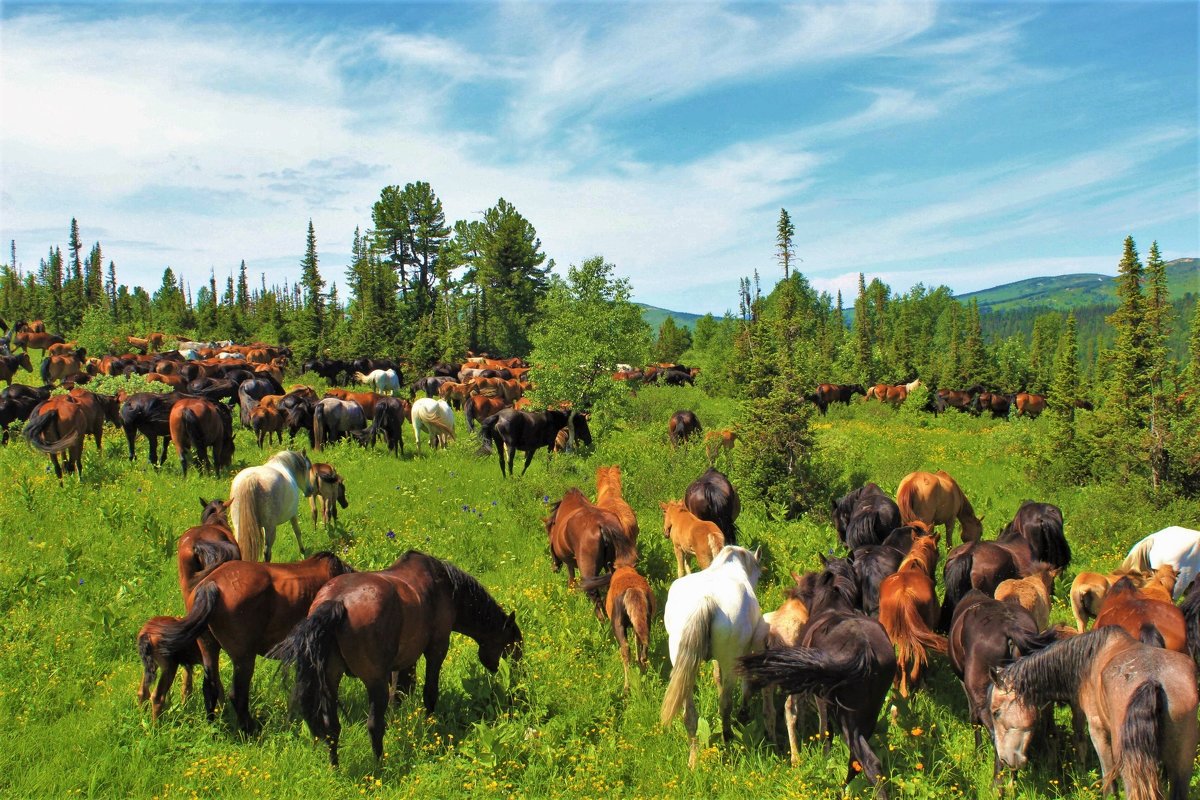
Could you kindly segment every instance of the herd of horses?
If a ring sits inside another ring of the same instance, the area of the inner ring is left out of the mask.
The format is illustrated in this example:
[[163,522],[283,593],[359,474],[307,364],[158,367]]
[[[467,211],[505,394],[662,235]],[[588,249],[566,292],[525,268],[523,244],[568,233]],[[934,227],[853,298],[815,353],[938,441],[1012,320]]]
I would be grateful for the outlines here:
[[[1015,416],[1038,417],[1047,407],[1047,397],[1043,395],[1024,391],[1009,393],[987,390],[980,383],[965,389],[959,390],[931,387],[923,410],[937,415],[953,409],[974,415],[990,413],[994,419],[1006,418],[1015,412]],[[906,384],[877,384],[865,388],[860,384],[843,384],[821,383],[813,393],[805,395],[805,399],[817,407],[821,415],[825,415],[829,407],[835,403],[849,405],[855,396],[862,395],[865,401],[875,400],[881,403],[898,406],[906,402],[909,393],[923,384],[918,378]],[[1078,400],[1074,403],[1078,409],[1092,410],[1092,404],[1085,400]]]

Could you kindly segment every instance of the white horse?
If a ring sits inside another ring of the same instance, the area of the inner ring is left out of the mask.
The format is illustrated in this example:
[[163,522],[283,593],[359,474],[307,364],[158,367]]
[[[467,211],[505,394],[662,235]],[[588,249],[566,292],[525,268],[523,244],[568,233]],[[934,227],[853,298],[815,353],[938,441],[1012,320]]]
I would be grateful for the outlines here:
[[369,385],[377,392],[381,394],[386,393],[393,396],[400,387],[400,378],[394,369],[377,369],[367,374],[356,372],[354,377],[358,382]]
[[1153,571],[1164,565],[1174,566],[1178,573],[1172,596],[1177,600],[1200,572],[1200,531],[1177,526],[1172,526],[1151,534],[1135,544],[1120,567],[1124,570],[1133,569],[1144,572]]
[[[677,579],[670,585],[663,618],[669,637],[669,653],[673,667],[661,710],[661,722],[665,727],[684,707],[684,721],[689,737],[689,767],[694,767],[697,753],[697,714],[694,691],[701,661],[717,661],[716,674],[719,686],[719,707],[725,741],[731,738],[730,718],[736,658],[763,649],[768,631],[754,591],[761,574],[758,554],[736,546],[725,546],[706,569]],[[742,704],[748,701],[748,681],[742,679]]]
[[285,520],[290,520],[301,555],[307,555],[302,543],[298,520],[300,495],[311,497],[313,490],[309,475],[311,463],[306,454],[290,450],[274,454],[265,465],[243,469],[234,477],[231,487],[230,516],[243,561],[258,561],[264,538],[261,532],[265,530],[265,561],[271,561],[276,527]]
[[454,414],[450,405],[444,400],[429,398],[421,398],[412,403],[411,420],[419,453],[422,430],[429,436],[431,445],[435,450],[439,445],[445,447],[448,440],[455,438],[454,428],[455,424]]

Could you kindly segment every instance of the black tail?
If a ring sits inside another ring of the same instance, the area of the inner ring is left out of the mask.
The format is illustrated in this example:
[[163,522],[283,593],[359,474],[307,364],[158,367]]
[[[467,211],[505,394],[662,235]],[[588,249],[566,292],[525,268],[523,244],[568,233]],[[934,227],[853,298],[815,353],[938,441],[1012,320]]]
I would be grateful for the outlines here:
[[1160,761],[1160,735],[1167,710],[1166,696],[1162,685],[1156,680],[1148,680],[1135,689],[1126,710],[1125,720],[1119,733],[1121,745],[1121,757],[1109,775],[1105,776],[1105,794],[1119,774],[1124,784],[1126,798],[1159,797]]
[[474,412],[474,404],[469,401],[464,404],[463,413],[468,426],[468,429],[473,431],[475,419]]
[[1141,643],[1146,645],[1165,649],[1165,641],[1161,633],[1153,623],[1149,622],[1143,622],[1139,629],[1138,639]]
[[481,452],[490,454],[494,443],[503,458],[503,444],[501,439],[495,432],[494,427],[499,418],[498,415],[493,414],[480,422],[480,426],[479,435],[481,443]]
[[607,591],[611,583],[613,573],[610,572],[591,577],[583,577],[576,586],[577,590],[582,592]]
[[856,652],[835,654],[813,648],[795,647],[769,650],[739,658],[738,672],[749,678],[753,687],[757,688],[769,685],[777,685],[787,694],[807,693],[826,695],[847,684],[867,681],[874,668],[868,647],[860,647]]
[[219,541],[197,540],[192,545],[193,553],[205,571],[209,571],[226,561],[239,560],[241,556],[239,548],[235,543],[224,540]]
[[195,647],[195,642],[207,627],[208,620],[212,613],[220,596],[220,589],[216,584],[209,582],[197,588],[193,594],[193,605],[187,615],[173,624],[164,627],[155,650],[156,655],[163,660],[182,662],[186,653]]
[[969,549],[947,562],[944,569],[944,596],[939,623],[939,632],[945,633],[949,631],[955,608],[965,595],[972,589],[971,580],[971,572],[973,564],[973,550]]
[[600,526],[601,550],[601,563],[610,565],[610,569],[614,566],[632,566],[636,564],[638,553],[636,547],[621,527],[605,523]]
[[737,528],[733,515],[732,498],[724,492],[721,487],[714,485],[710,482],[706,482],[704,486],[704,492],[706,504],[716,518],[715,521],[724,536],[726,545],[737,545]]
[[39,373],[44,385],[51,383],[50,370],[51,358],[49,356],[44,357],[40,365]]
[[292,704],[300,710],[313,735],[318,738],[325,738],[336,722],[337,712],[337,699],[327,680],[327,668],[330,655],[336,644],[336,631],[346,622],[347,612],[342,600],[331,600],[322,603],[310,612],[308,617],[295,626],[289,636],[269,653],[267,657],[279,659],[285,672],[290,668],[295,668],[295,682],[292,694]]
[[1200,669],[1200,579],[1192,583],[1180,607],[1185,619],[1186,627],[1186,639],[1189,652]]

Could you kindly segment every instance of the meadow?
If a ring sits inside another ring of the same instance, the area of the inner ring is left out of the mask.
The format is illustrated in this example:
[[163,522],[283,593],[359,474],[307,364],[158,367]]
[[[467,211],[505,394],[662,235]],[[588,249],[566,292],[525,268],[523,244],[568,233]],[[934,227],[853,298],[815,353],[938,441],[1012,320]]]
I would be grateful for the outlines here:
[[[342,765],[335,769],[287,707],[287,688],[273,662],[260,659],[250,702],[262,728],[250,737],[235,732],[230,715],[207,723],[198,692],[185,704],[176,689],[158,725],[134,701],[141,670],[133,637],[150,615],[184,613],[174,565],[174,541],[199,518],[199,499],[227,495],[231,474],[181,476],[174,454],[160,471],[148,466],[144,440],[135,463],[127,461],[123,435],[108,428],[101,458],[89,442],[82,483],[70,477],[60,488],[45,460],[16,436],[0,456],[0,714],[10,729],[0,756],[0,794],[16,797],[382,796],[387,797],[840,797],[846,747],[836,740],[828,757],[817,740],[806,742],[800,767],[788,767],[786,752],[766,740],[758,708],[729,745],[719,743],[715,687],[701,680],[702,751],[696,770],[687,770],[687,739],[680,720],[662,730],[657,716],[670,667],[661,621],[652,630],[651,670],[623,695],[621,662],[607,624],[596,622],[587,597],[567,589],[565,573],[552,572],[542,519],[567,487],[579,486],[592,495],[596,466],[616,463],[622,467],[626,497],[639,514],[641,562],[662,604],[675,567],[658,504],[680,494],[706,466],[701,447],[669,448],[665,426],[672,410],[691,407],[708,429],[724,427],[737,415],[734,401],[708,397],[700,389],[651,387],[632,400],[624,420],[594,420],[595,447],[589,454],[539,455],[524,477],[502,480],[495,456],[483,458],[460,417],[458,440],[448,450],[416,456],[406,429],[407,455],[398,459],[348,443],[331,446],[313,460],[332,462],[346,479],[349,504],[332,530],[303,521],[306,546],[330,549],[360,570],[383,568],[411,547],[448,559],[478,577],[506,609],[514,610],[525,637],[524,658],[491,676],[479,664],[472,641],[455,636],[442,677],[438,711],[427,716],[417,695],[398,699],[388,720],[385,758],[377,767],[364,729],[366,700],[359,681],[343,681]],[[931,417],[860,403],[815,421],[821,455],[838,495],[868,479],[890,491],[911,470],[944,468],[957,478],[993,537],[1025,498],[1053,502],[1062,507],[1075,559],[1058,586],[1053,620],[1070,620],[1066,588],[1080,569],[1113,566],[1140,536],[1171,524],[1197,525],[1200,507],[1195,500],[1153,506],[1132,486],[1041,486],[1031,466],[1049,421]],[[935,658],[928,687],[886,718],[871,743],[882,758],[891,797],[991,797],[991,745],[975,746],[961,689],[945,661]],[[815,569],[818,555],[837,546],[825,498],[817,498],[812,516],[782,523],[745,500],[739,523],[743,543],[764,548],[765,568],[758,595],[765,611],[779,605],[791,571]],[[1014,781],[1010,796],[1022,798],[1099,798],[1096,762],[1078,768],[1064,749],[1060,756],[1043,755]],[[234,469],[265,461],[248,432],[238,430]],[[295,541],[285,526],[276,543],[277,560],[297,558]],[[871,796],[860,778],[853,790]]]

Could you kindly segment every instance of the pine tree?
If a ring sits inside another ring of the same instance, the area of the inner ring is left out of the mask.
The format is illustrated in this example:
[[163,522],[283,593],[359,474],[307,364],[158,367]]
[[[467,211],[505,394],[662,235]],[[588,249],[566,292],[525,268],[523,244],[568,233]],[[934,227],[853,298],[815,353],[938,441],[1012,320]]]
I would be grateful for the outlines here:
[[1147,359],[1144,318],[1145,314],[1145,299],[1143,295],[1144,271],[1132,237],[1127,237],[1117,279],[1118,310],[1106,319],[1116,332],[1116,340],[1111,352],[1112,363],[1108,394],[1112,412],[1124,429],[1132,431],[1141,426],[1148,408],[1146,379]]
[[85,301],[88,306],[107,304],[108,297],[104,290],[103,281],[103,259],[100,242],[96,242],[93,247],[85,264],[84,287]]
[[1059,343],[1054,362],[1054,375],[1047,398],[1047,404],[1051,421],[1047,455],[1045,460],[1071,480],[1079,481],[1087,470],[1086,460],[1081,457],[1076,434],[1076,404],[1079,388],[1077,329],[1075,314],[1069,313]]
[[982,383],[986,385],[990,379],[988,367],[988,359],[983,340],[981,320],[977,299],[972,298],[967,314],[966,335],[962,352],[962,375],[965,383]]
[[1157,492],[1169,477],[1168,446],[1170,418],[1167,382],[1168,368],[1168,356],[1167,339],[1170,332],[1170,319],[1171,307],[1168,292],[1166,270],[1156,240],[1149,250],[1145,271],[1146,291],[1142,329],[1146,359],[1146,382],[1149,392],[1149,458],[1152,488]]
[[325,298],[322,292],[325,283],[319,274],[317,248],[314,226],[310,218],[307,235],[305,255],[301,263],[302,271],[300,283],[297,288],[303,287],[303,305],[297,320],[297,328],[295,338],[295,348],[299,357],[308,358],[316,355],[322,351],[325,345]]
[[777,229],[777,258],[784,270],[784,280],[788,280],[791,261],[795,254],[793,243],[793,239],[795,231],[794,226],[786,209],[781,208]]
[[871,385],[874,379],[872,329],[864,275],[860,272],[858,276],[858,293],[855,303],[855,311],[853,323],[853,332],[855,359],[855,379],[864,385]]
[[250,304],[246,264],[244,258],[240,264],[236,292],[236,305],[239,312],[243,315],[249,314],[250,308]]
[[110,318],[115,323],[120,322],[121,318],[120,309],[118,305],[118,292],[116,275],[114,262],[111,259],[107,271],[107,277],[105,285],[105,292],[109,299]]

